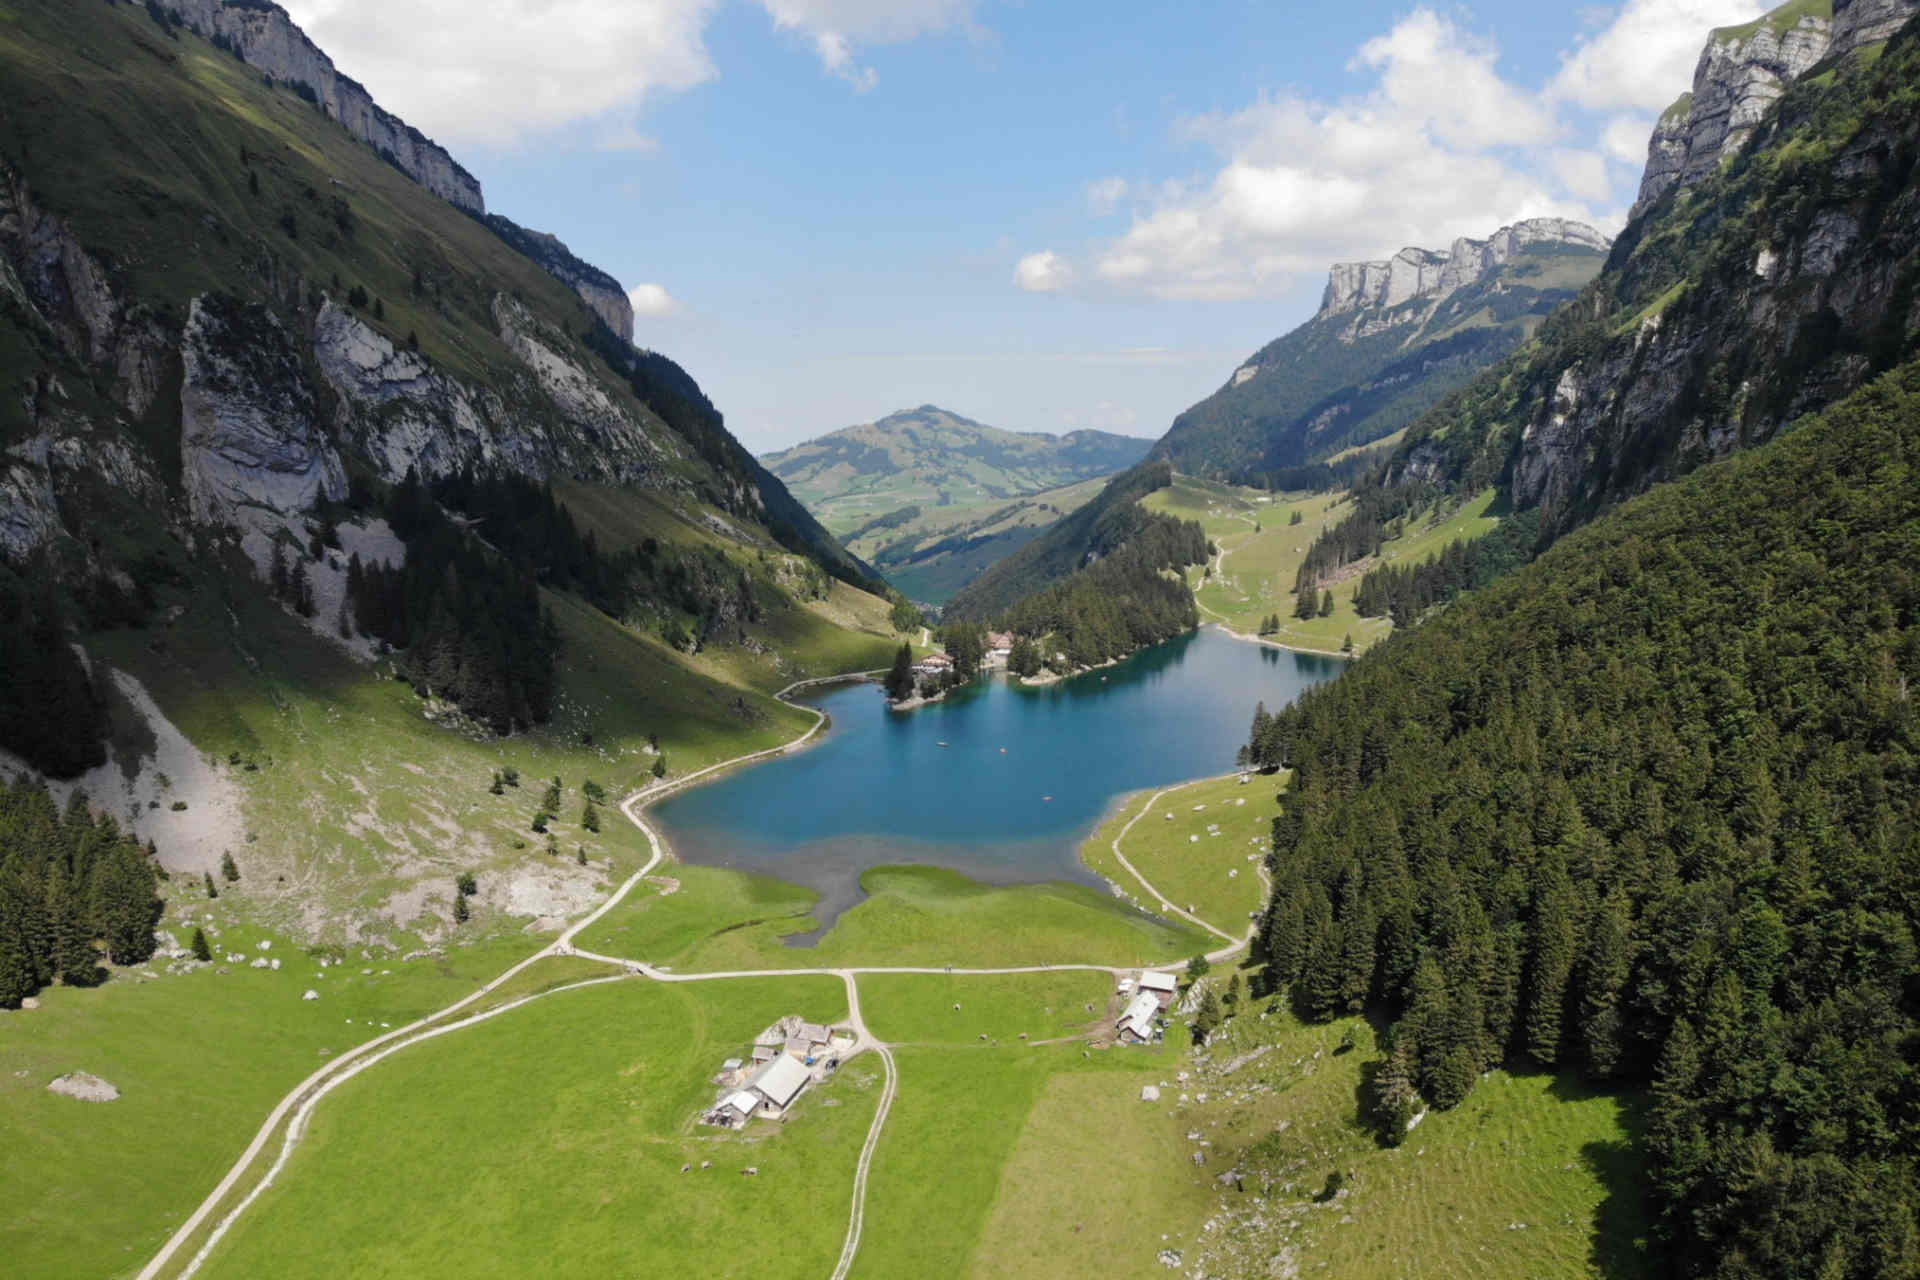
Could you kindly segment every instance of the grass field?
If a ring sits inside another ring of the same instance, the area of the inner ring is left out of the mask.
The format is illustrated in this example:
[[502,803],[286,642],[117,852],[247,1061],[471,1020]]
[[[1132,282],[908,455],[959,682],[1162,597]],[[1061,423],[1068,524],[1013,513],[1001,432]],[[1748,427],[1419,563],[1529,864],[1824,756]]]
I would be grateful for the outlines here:
[[1029,1043],[1081,1035],[1092,1029],[1111,1009],[1116,986],[1108,974],[1081,972],[980,976],[864,974],[859,980],[863,1015],[875,1036],[897,1044],[987,1046],[1017,1043],[1023,1036]]
[[708,1078],[769,1022],[788,1013],[829,1021],[845,1015],[844,990],[833,979],[785,979],[674,986],[632,981],[557,993],[499,1019],[406,1050],[330,1095],[282,1177],[216,1250],[204,1276],[469,1277],[557,1274],[812,1275],[830,1271],[844,1233],[854,1163],[878,1099],[879,1063],[869,1058],[804,1096],[785,1122],[757,1120],[742,1134],[699,1128],[696,1113],[715,1093]]
[[[224,965],[142,982],[126,969],[97,989],[47,989],[41,1010],[0,1015],[0,1126],[8,1153],[0,1165],[0,1194],[12,1208],[0,1228],[0,1246],[11,1274],[22,1276],[109,1276],[135,1271],[221,1176],[280,1097],[331,1055],[453,1002],[536,948],[540,942],[516,935],[450,948],[446,956],[405,962],[347,953],[345,964],[324,969],[278,934],[237,923],[227,913],[218,948],[281,958],[280,972]],[[117,1085],[123,1097],[109,1105],[91,1105],[50,1094],[44,1085],[68,1071],[89,1071]],[[555,979],[531,970],[516,982],[523,991]],[[315,1002],[300,999],[309,986],[322,994]]]
[[[1051,1081],[1068,1072],[1116,1075],[1137,1095],[1140,1081],[1171,1070],[1172,1050],[1163,1049],[1088,1051],[1076,1046],[1007,1047],[972,1053],[926,1048],[898,1050],[899,1092],[873,1163],[865,1230],[852,1275],[877,1280],[908,1275],[961,1276],[978,1264],[985,1275],[1067,1274],[1024,1269],[1030,1244],[1018,1243],[1016,1257],[982,1258],[981,1247],[1001,1189],[1007,1163]],[[1070,1192],[1077,1207],[1056,1217],[1050,1230],[1070,1233],[1091,1188],[1081,1185]],[[1064,1178],[1056,1178],[1056,1189],[1069,1192]]]
[[779,941],[783,936],[813,929],[811,893],[769,879],[723,869],[679,866],[671,872],[683,885],[679,893],[632,895],[580,938],[583,948],[692,972],[743,968],[916,965],[996,967],[1058,963],[1143,964],[1181,960],[1208,945],[1208,936],[1145,916],[1111,897],[1082,886],[1062,883],[989,888],[951,871],[923,867],[873,868],[861,878],[869,897],[842,915],[814,946],[796,949]]
[[1251,914],[1264,906],[1265,891],[1257,867],[1271,843],[1271,824],[1278,811],[1274,800],[1282,780],[1258,774],[1245,786],[1234,776],[1204,781],[1168,791],[1144,816],[1141,811],[1154,792],[1138,793],[1123,799],[1082,846],[1081,860],[1149,910],[1160,905],[1115,859],[1112,845],[1126,825],[1140,815],[1119,846],[1128,860],[1167,900],[1238,937]]
[[[1362,618],[1353,609],[1353,594],[1364,572],[1355,572],[1332,587],[1336,607],[1331,615],[1304,620],[1294,617],[1294,581],[1315,536],[1351,513],[1343,495],[1274,495],[1270,505],[1259,505],[1260,492],[1181,477],[1171,488],[1149,496],[1146,506],[1200,521],[1224,553],[1224,564],[1210,576],[1195,568],[1188,575],[1203,617],[1249,635],[1257,634],[1262,620],[1277,613],[1282,627],[1271,639],[1286,646],[1335,653],[1351,638],[1354,653],[1363,651],[1392,630],[1386,618]],[[1490,489],[1457,506],[1417,512],[1402,533],[1385,544],[1377,560],[1365,566],[1421,563],[1457,540],[1470,540],[1490,532],[1499,521],[1493,513],[1494,493]],[[1296,510],[1303,518],[1299,525],[1288,523]]]

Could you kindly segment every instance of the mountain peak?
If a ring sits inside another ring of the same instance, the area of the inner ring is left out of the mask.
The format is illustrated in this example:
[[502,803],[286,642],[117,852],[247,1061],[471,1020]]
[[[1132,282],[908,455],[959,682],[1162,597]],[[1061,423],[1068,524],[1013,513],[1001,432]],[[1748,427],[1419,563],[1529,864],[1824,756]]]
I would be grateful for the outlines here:
[[1326,316],[1373,308],[1390,309],[1417,298],[1439,298],[1478,281],[1532,247],[1555,245],[1604,253],[1611,247],[1611,240],[1589,225],[1561,218],[1533,218],[1502,227],[1485,241],[1459,238],[1445,251],[1408,247],[1384,261],[1338,263],[1332,267],[1319,314]]

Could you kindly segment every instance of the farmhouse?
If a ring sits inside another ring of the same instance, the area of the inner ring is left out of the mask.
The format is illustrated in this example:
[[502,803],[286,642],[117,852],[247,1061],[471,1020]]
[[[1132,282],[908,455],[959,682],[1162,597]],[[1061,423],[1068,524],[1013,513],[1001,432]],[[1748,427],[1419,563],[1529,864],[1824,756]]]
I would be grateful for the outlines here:
[[814,1079],[800,1059],[782,1054],[749,1077],[743,1091],[758,1098],[762,1114],[778,1116],[789,1107]]
[[952,670],[954,666],[953,658],[943,652],[935,652],[922,657],[912,667],[913,672],[919,676],[942,675]]
[[729,1128],[741,1128],[746,1124],[760,1104],[758,1095],[746,1090],[737,1090],[726,1096],[706,1117],[707,1122]]
[[1141,994],[1151,994],[1157,1000],[1159,1008],[1163,1010],[1171,1006],[1177,992],[1177,980],[1172,974],[1148,971],[1142,973],[1138,983]]
[[1009,633],[991,632],[987,635],[985,657],[989,663],[1004,664],[1009,658],[1015,638]]
[[1157,1033],[1155,1024],[1162,1007],[1152,992],[1144,991],[1135,996],[1117,1023],[1116,1036],[1121,1044],[1134,1044],[1150,1043]]
[[832,1037],[830,1029],[824,1025],[801,1022],[798,1027],[789,1033],[784,1045],[786,1054],[809,1064],[832,1047]]

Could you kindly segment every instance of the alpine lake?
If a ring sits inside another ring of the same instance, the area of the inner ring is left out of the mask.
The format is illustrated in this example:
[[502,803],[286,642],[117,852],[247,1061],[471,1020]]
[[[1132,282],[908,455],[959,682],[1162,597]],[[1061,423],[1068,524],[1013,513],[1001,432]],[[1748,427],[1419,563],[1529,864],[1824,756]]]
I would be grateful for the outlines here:
[[[876,683],[832,685],[798,701],[825,711],[831,721],[809,745],[667,798],[651,812],[677,856],[688,862],[751,871],[810,888],[822,896],[814,915],[824,928],[861,898],[860,875],[877,866],[930,865],[952,869],[985,884],[1068,881],[1104,887],[1078,860],[1078,850],[1110,806],[1127,793],[1232,771],[1258,702],[1275,711],[1342,671],[1344,660],[1250,644],[1209,627],[1143,650],[1120,663],[1050,685],[1021,687],[999,673],[913,711],[891,711]],[[788,940],[804,946],[818,934],[802,934]]]

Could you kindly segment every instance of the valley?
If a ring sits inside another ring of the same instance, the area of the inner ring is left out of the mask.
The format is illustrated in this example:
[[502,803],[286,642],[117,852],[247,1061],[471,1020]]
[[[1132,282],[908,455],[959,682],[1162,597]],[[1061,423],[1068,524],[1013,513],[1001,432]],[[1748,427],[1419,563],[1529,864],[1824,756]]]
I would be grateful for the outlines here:
[[1920,183],[1920,0],[1821,0],[1560,10],[1117,13],[984,5],[812,6],[487,5],[456,24],[425,0],[0,0],[0,1149],[0,1250],[20,1277],[487,1276],[1455,1277],[1920,1279]]

